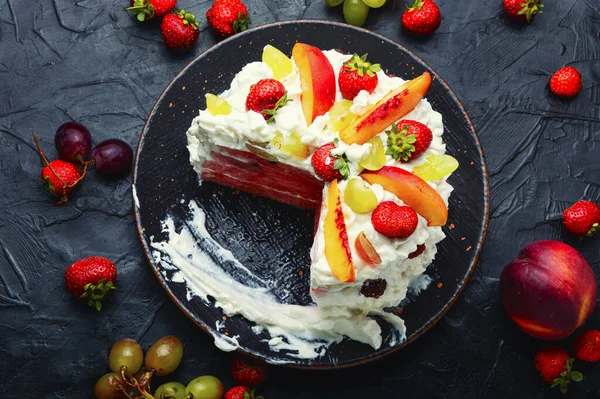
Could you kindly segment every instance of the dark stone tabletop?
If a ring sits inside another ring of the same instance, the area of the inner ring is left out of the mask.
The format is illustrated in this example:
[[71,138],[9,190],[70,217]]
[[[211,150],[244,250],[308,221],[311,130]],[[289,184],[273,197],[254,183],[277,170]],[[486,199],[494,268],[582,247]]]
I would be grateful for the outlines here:
[[[180,1],[180,6],[197,14],[202,22],[200,39],[195,48],[186,54],[172,54],[163,47],[157,23],[139,24],[124,12],[126,0],[0,0],[0,357],[0,398],[88,398],[96,379],[107,371],[107,355],[111,344],[125,335],[139,340],[145,348],[162,335],[177,335],[185,344],[184,362],[172,378],[185,383],[197,375],[214,374],[231,386],[227,368],[231,356],[216,349],[211,337],[201,331],[170,301],[146,263],[133,222],[130,179],[105,179],[92,172],[64,209],[51,206],[51,200],[39,182],[40,164],[30,133],[35,130],[50,156],[54,156],[53,134],[62,122],[73,119],[90,127],[95,143],[116,136],[135,146],[147,114],[166,85],[185,64],[219,40],[209,29],[204,16],[212,1]],[[365,27],[386,36],[410,49],[432,66],[458,94],[478,130],[487,159],[491,184],[491,214],[486,244],[472,280],[453,308],[434,328],[404,350],[376,362],[348,370],[311,372],[275,367],[261,392],[267,398],[530,398],[561,397],[543,383],[532,365],[535,351],[550,344],[525,336],[512,324],[499,304],[498,274],[525,244],[538,239],[560,239],[578,248],[600,276],[600,237],[580,241],[568,236],[561,227],[561,212],[580,197],[600,201],[600,4],[597,0],[547,0],[544,12],[530,25],[514,24],[503,15],[501,0],[438,0],[444,18],[440,29],[428,39],[411,38],[398,29],[403,1],[372,12]],[[64,285],[64,269],[75,260],[92,255],[107,256],[118,265],[120,286],[101,314],[72,300]],[[304,18],[342,21],[341,9],[328,10],[323,0],[246,0],[254,25]],[[566,64],[579,68],[585,80],[585,89],[574,100],[560,100],[548,93],[549,75]],[[569,398],[600,398],[599,367],[580,365],[587,379],[570,390]],[[595,312],[586,326],[600,328],[600,312]],[[560,343],[569,349],[570,339]]]

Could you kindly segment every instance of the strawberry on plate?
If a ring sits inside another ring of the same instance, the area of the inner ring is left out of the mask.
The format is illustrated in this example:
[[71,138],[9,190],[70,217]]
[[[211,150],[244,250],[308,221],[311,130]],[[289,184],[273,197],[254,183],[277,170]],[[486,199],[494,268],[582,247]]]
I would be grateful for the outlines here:
[[261,114],[268,123],[274,121],[274,116],[276,112],[290,101],[287,97],[287,91],[282,83],[275,79],[270,78],[268,79],[263,79],[251,86],[249,93],[246,99],[246,111],[253,111]]
[[255,396],[254,390],[250,389],[245,386],[237,386],[228,390],[225,394],[224,399],[263,399],[263,396]]
[[578,371],[572,370],[574,359],[570,357],[568,353],[563,349],[559,347],[553,347],[540,350],[535,357],[535,367],[544,380],[553,387],[558,387],[562,393],[567,393],[568,385],[573,381],[577,382],[582,381],[583,375]]
[[569,66],[559,69],[551,78],[550,83],[550,89],[555,95],[566,98],[575,96],[583,89],[583,85],[580,73],[576,68]]
[[542,9],[544,5],[541,4],[541,0],[504,0],[503,3],[506,14],[512,19],[525,22],[525,21],[530,22],[536,14],[543,13]]
[[323,145],[314,152],[311,159],[312,166],[316,174],[325,181],[331,181],[337,179],[345,179],[348,177],[349,171],[346,155],[338,156],[331,155],[331,151],[337,146],[334,142],[330,142]]
[[438,29],[441,23],[441,13],[436,3],[432,0],[414,0],[413,4],[405,10],[401,17],[401,21],[403,29],[412,34],[418,36],[426,36]]
[[220,35],[225,36],[231,36],[237,33],[247,30],[247,27],[251,20],[248,16],[248,12],[246,6],[239,0],[216,0],[206,14],[207,21],[214,31]]
[[372,225],[376,231],[390,238],[406,238],[413,234],[417,227],[418,223],[418,215],[411,207],[399,205],[391,201],[383,201],[377,205],[371,216]]
[[429,127],[417,121],[411,120],[402,120],[393,125],[391,130],[385,131],[388,136],[387,144],[386,155],[391,155],[394,159],[408,162],[421,156],[430,146],[433,138],[432,132]]
[[574,345],[575,347],[575,357],[580,360],[588,362],[600,362],[600,330],[590,330],[586,331],[576,338]]
[[172,13],[165,16],[162,21],[160,26],[160,30],[165,44],[168,48],[184,50],[189,48],[197,41],[199,34],[198,23],[196,22],[195,15],[184,10],[181,10],[177,13]]
[[600,208],[593,202],[586,200],[580,200],[567,209],[563,212],[563,223],[567,231],[572,234],[581,237],[593,235],[596,231],[600,222]]
[[376,88],[378,84],[378,77],[376,73],[381,70],[380,64],[372,64],[366,61],[367,55],[365,53],[362,57],[355,53],[351,59],[347,61],[343,64],[339,73],[338,82],[340,90],[344,98],[348,100],[352,100],[357,96],[360,91],[365,90],[371,94]]
[[249,387],[256,387],[263,383],[268,374],[268,368],[266,363],[252,360],[245,358],[238,357],[233,360],[231,367],[231,374],[234,380],[237,384]]
[[127,11],[131,11],[132,15],[136,17],[137,20],[141,22],[154,17],[161,17],[173,11],[176,5],[176,0],[130,0],[130,7],[126,8]]
[[89,306],[96,308],[98,311],[101,310],[102,304],[101,300],[112,291],[116,289],[115,284],[117,277],[117,270],[114,264],[109,260],[105,258],[97,256],[87,257],[74,263],[67,268],[65,274],[65,280],[67,288],[78,300],[87,300]]

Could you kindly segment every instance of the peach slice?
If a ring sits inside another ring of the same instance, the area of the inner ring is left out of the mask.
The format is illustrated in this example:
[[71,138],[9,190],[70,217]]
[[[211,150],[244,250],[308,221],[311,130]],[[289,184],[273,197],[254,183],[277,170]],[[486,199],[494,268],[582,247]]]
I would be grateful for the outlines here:
[[358,255],[370,266],[375,266],[381,263],[382,261],[379,255],[375,249],[372,244],[368,239],[363,231],[361,231],[355,240],[355,245]]
[[342,282],[354,282],[356,278],[354,265],[352,261],[348,236],[343,213],[337,180],[333,180],[329,185],[326,198],[327,204],[327,212],[324,221],[325,256],[327,261],[334,276]]
[[301,98],[303,111],[307,124],[311,125],[315,118],[328,112],[335,102],[336,90],[336,84],[334,71],[329,61],[322,51],[316,47],[301,43],[296,43],[293,48],[292,52],[292,56],[299,70],[302,92]]
[[391,92],[382,99],[363,115],[356,119],[340,133],[340,139],[349,144],[355,143],[359,144],[363,144],[412,111],[424,97],[430,87],[431,81],[431,76],[427,71],[420,76],[406,83],[397,89]]
[[379,184],[386,190],[394,194],[405,203],[426,219],[429,226],[445,226],[448,216],[448,210],[444,201],[437,192],[426,182],[419,177],[412,173],[397,167],[391,166],[385,166],[377,171],[364,171],[360,176],[366,181],[371,184]]

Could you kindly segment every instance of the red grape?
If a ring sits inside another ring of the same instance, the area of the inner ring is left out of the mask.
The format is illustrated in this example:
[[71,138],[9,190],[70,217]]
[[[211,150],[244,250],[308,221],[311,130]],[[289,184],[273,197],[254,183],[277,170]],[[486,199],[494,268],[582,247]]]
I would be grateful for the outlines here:
[[133,159],[133,152],[130,146],[120,139],[108,139],[98,144],[94,149],[92,153],[92,159],[95,165],[96,170],[101,173],[107,175],[120,175],[128,171],[131,167]]
[[70,121],[63,124],[57,129],[55,136],[55,145],[61,159],[70,162],[81,162],[89,158],[92,144],[91,134],[86,127],[79,123]]

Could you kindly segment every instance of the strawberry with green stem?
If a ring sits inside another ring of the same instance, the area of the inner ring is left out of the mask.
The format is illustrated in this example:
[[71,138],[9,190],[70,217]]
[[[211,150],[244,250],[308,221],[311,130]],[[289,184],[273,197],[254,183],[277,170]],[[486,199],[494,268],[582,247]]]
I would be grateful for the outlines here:
[[375,90],[378,84],[378,78],[377,74],[381,69],[380,64],[372,64],[366,61],[368,54],[364,54],[362,57],[355,53],[351,58],[342,65],[338,77],[338,84],[343,97],[348,100],[352,100],[358,95],[360,91],[364,90],[371,94]]

